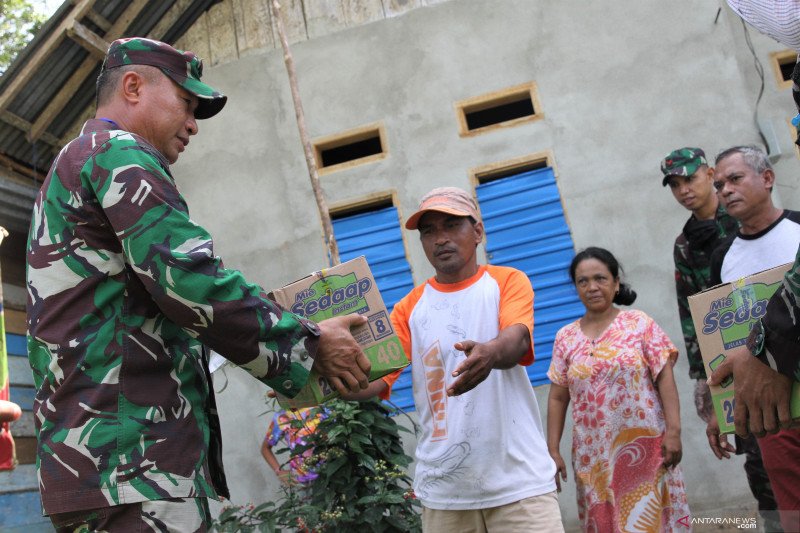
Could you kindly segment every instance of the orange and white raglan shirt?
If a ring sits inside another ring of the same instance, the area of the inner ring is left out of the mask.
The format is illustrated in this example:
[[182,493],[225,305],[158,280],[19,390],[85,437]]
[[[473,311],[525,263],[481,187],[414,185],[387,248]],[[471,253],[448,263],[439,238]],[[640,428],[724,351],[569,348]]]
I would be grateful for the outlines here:
[[513,268],[496,266],[480,266],[478,273],[466,280],[453,284],[439,284],[432,278],[414,289],[395,306],[391,316],[394,327],[412,364],[413,393],[422,431],[417,443],[414,491],[425,507],[436,509],[462,510],[494,507],[554,491],[556,466],[548,453],[537,402],[524,367],[534,362],[532,348],[514,368],[492,370],[486,380],[470,391],[456,397],[447,397],[446,390],[453,382],[452,372],[466,356],[453,346],[457,341],[472,340],[481,343],[494,339],[503,328],[521,323],[533,332],[533,290],[525,274]]

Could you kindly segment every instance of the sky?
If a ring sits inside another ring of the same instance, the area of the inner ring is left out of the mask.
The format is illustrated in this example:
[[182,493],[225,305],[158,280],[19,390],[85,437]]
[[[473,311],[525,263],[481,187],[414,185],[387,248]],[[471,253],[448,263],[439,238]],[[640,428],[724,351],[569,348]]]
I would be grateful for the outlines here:
[[58,9],[63,2],[63,0],[30,0],[34,8],[40,13],[44,14],[49,17]]

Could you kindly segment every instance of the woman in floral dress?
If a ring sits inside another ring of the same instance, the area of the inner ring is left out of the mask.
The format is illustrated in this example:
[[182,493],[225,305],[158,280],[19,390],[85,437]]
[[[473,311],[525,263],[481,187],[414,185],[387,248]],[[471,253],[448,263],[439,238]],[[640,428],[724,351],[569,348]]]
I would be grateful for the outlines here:
[[584,531],[604,533],[613,532],[690,531],[689,512],[682,475],[678,466],[681,456],[679,401],[672,368],[677,356],[677,350],[662,329],[646,314],[637,310],[621,310],[613,304],[631,305],[637,296],[628,285],[620,282],[618,261],[606,249],[591,247],[577,254],[570,267],[570,276],[587,311],[582,318],[562,328],[557,334],[548,376],[552,382],[548,404],[548,448],[558,468],[556,478],[558,486],[567,479],[565,462],[559,451],[568,404],[573,401],[572,461],[575,474],[579,515]]
[[296,483],[301,485],[310,483],[318,477],[317,469],[322,465],[317,463],[316,468],[309,468],[306,459],[313,456],[313,449],[308,449],[301,455],[295,455],[291,457],[287,464],[281,465],[271,449],[283,440],[290,451],[298,446],[307,444],[306,440],[309,435],[315,432],[319,423],[327,417],[327,411],[319,407],[286,410],[279,410],[274,414],[261,447],[262,456],[275,473],[281,483],[285,485]]

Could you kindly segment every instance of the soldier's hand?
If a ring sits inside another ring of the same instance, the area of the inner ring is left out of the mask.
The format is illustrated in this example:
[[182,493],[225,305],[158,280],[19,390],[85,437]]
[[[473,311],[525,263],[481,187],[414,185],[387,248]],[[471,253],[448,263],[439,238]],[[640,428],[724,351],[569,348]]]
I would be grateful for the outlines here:
[[368,320],[364,317],[356,314],[349,314],[328,319],[319,323],[320,333],[319,343],[313,367],[341,394],[345,394],[367,388],[369,384],[369,375],[371,364],[351,333],[349,328],[363,325]]
[[486,379],[493,368],[495,363],[495,354],[484,344],[470,340],[466,340],[454,344],[455,349],[465,352],[466,359],[459,364],[452,374],[452,376],[457,378],[447,390],[448,396],[454,396],[462,394],[472,389]]
[[782,428],[791,426],[790,399],[793,380],[771,369],[751,354],[745,345],[731,351],[723,362],[712,374],[708,380],[709,385],[719,385],[727,375],[733,374],[735,384],[734,393],[734,423],[737,435],[744,436],[751,432],[757,437],[761,437],[768,433],[775,433]]

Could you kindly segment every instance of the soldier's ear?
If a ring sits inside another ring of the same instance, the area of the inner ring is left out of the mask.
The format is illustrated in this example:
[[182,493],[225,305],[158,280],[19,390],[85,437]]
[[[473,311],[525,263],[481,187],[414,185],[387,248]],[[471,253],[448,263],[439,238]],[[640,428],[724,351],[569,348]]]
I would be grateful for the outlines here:
[[134,70],[129,70],[123,74],[120,80],[119,92],[123,98],[125,100],[130,103],[138,103],[141,99],[143,86],[145,82],[144,76]]

